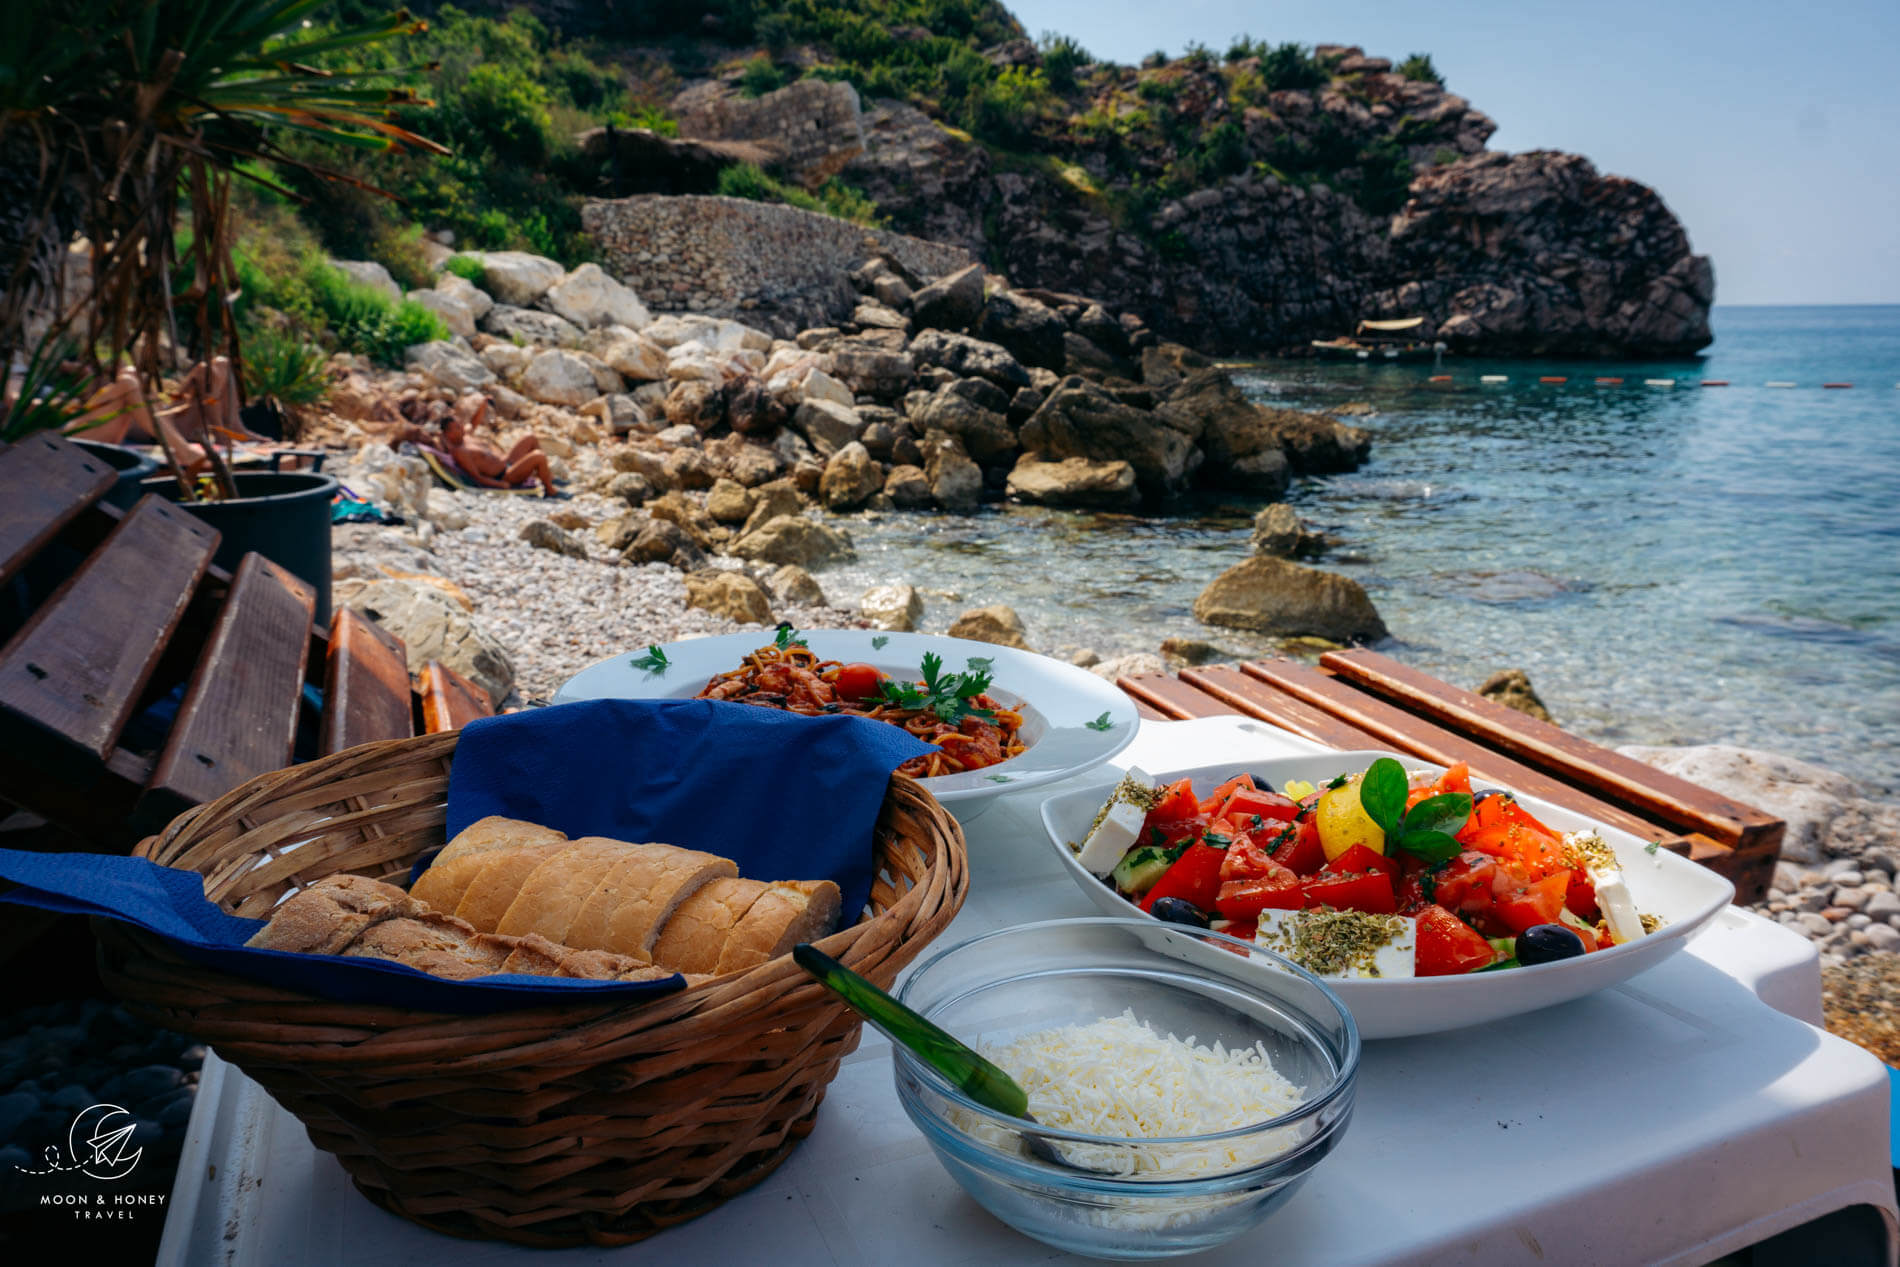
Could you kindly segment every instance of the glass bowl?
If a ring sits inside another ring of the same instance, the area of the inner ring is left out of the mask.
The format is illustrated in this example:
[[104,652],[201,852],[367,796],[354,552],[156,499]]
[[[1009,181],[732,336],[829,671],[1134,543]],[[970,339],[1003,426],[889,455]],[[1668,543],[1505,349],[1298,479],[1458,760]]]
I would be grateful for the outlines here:
[[[1220,934],[1140,917],[1043,921],[982,936],[939,952],[912,970],[897,997],[973,1047],[1001,1043],[1033,1031],[1115,1017],[1129,1009],[1157,1033],[1235,1050],[1261,1045],[1277,1073],[1305,1092],[1296,1109],[1261,1122],[1212,1135],[1135,1141],[1039,1127],[982,1107],[901,1047],[893,1047],[896,1089],[906,1111],[956,1182],[997,1218],[1030,1237],[1071,1252],[1102,1258],[1159,1258],[1206,1250],[1247,1231],[1286,1200],[1340,1138],[1351,1116],[1361,1043],[1350,1013],[1322,981],[1271,952]],[[1038,1157],[1024,1143],[1025,1132],[1048,1141]],[[1086,1171],[1044,1158],[1051,1152],[1088,1166]]]

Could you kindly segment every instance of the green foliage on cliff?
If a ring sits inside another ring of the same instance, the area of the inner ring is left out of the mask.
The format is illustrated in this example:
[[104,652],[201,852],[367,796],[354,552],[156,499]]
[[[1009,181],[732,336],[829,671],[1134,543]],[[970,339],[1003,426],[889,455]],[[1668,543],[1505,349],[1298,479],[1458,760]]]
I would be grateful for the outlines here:
[[878,227],[884,222],[878,217],[876,205],[859,190],[834,178],[825,182],[815,193],[776,180],[755,164],[743,163],[725,168],[720,172],[716,191],[719,195],[765,202],[778,202],[805,210],[834,216],[870,227]]
[[1445,84],[1442,75],[1437,71],[1429,54],[1421,53],[1413,53],[1399,63],[1395,69],[1400,75],[1409,80],[1420,82],[1429,82],[1441,87]]

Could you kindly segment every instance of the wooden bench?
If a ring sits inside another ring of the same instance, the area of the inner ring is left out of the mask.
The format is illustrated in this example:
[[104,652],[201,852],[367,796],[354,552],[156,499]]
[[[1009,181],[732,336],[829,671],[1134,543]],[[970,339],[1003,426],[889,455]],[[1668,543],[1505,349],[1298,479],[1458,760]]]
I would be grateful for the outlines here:
[[0,765],[0,801],[45,820],[90,849],[122,850],[190,806],[212,799],[255,775],[361,743],[447,729],[492,711],[487,695],[445,666],[432,662],[423,669],[426,694],[413,692],[402,641],[350,610],[338,610],[328,629],[313,626],[314,593],[306,583],[258,554],[246,554],[233,575],[211,565],[219,533],[180,507],[150,494],[126,512],[102,501],[115,476],[104,463],[55,435],[37,435],[0,450],[0,740],[10,759]]
[[1338,750],[1385,749],[1439,763],[1468,762],[1475,777],[1558,803],[1661,845],[1718,871],[1735,883],[1739,903],[1758,901],[1767,893],[1785,825],[1768,814],[1576,737],[1559,728],[1428,676],[1374,651],[1357,649],[1325,653],[1316,667],[1284,658],[1184,670],[1177,676],[1133,676],[1118,681],[1146,718],[1177,719],[1236,713],[1254,717]]

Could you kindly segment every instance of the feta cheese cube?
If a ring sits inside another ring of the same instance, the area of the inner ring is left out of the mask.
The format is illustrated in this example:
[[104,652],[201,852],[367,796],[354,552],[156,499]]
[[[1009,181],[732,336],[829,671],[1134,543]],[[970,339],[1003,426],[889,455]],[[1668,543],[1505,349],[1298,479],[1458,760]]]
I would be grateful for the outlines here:
[[1113,792],[1078,849],[1078,862],[1092,874],[1102,878],[1109,875],[1123,856],[1137,841],[1148,811],[1153,803],[1155,789],[1149,777],[1138,768],[1130,767],[1126,776]]
[[1594,831],[1565,834],[1564,841],[1568,855],[1582,867],[1595,889],[1598,907],[1615,942],[1621,944],[1645,936],[1645,929],[1613,850]]

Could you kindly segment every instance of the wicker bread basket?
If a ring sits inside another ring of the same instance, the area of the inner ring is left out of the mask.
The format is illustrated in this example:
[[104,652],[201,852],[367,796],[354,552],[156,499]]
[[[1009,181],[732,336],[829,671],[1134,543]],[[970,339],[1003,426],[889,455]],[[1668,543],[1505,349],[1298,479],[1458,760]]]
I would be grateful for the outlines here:
[[[766,1176],[810,1129],[825,1088],[858,1038],[858,1021],[787,957],[636,1006],[577,1002],[472,1017],[332,1001],[222,973],[182,959],[167,942],[131,926],[97,920],[102,975],[130,1009],[153,1023],[201,1038],[304,1122],[314,1145],[337,1156],[363,1194],[393,1212],[442,1232],[543,1246],[626,1244],[703,1213]],[[258,778],[184,815],[137,849],[140,856],[203,874],[208,897],[238,915],[263,916],[284,892],[344,870],[401,883],[417,855],[443,843],[448,773],[458,737],[451,733],[369,745]],[[875,834],[879,868],[868,917],[817,944],[828,953],[885,987],[955,915],[968,889],[967,855],[958,823],[912,779],[893,775]]]

